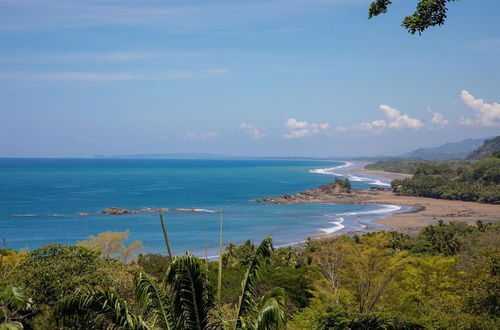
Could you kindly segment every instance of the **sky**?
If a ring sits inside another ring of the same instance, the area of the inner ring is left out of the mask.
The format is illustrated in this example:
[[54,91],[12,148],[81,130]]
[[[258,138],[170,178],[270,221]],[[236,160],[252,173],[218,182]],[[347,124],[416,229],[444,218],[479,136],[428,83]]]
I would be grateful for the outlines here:
[[387,14],[371,20],[366,19],[369,0],[177,0],[0,0],[0,157],[91,157],[95,155],[180,153],[211,153],[241,156],[301,156],[336,157],[396,155],[421,147],[437,146],[443,143],[500,134],[500,4],[499,0],[462,0],[449,4],[448,19],[444,26],[431,28],[421,35],[411,35],[400,26],[402,18],[414,11],[416,0],[396,0]]

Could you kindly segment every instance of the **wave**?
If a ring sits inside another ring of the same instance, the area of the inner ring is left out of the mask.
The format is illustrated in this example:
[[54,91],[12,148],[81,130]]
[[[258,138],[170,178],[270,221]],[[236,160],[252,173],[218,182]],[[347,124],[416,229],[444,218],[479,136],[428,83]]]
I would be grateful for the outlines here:
[[11,216],[16,217],[34,217],[38,215],[36,214],[11,214]]
[[402,207],[397,205],[383,205],[382,209],[367,211],[355,212],[338,214],[339,216],[343,215],[344,216],[361,215],[376,214],[390,213],[395,212],[401,210]]
[[213,210],[201,208],[178,208],[173,211],[180,212],[191,212],[208,213],[214,213],[218,212],[217,210]]
[[344,218],[342,217],[337,217],[336,221],[330,222],[335,225],[333,227],[325,228],[320,228],[320,230],[328,234],[331,234],[344,228],[345,226],[341,224],[344,222]]
[[364,177],[360,177],[348,174],[347,177],[350,181],[363,182],[369,182],[370,184],[382,186],[386,186],[390,187],[391,185],[390,183],[381,181],[380,179],[368,178]]
[[380,179],[356,176],[351,174],[342,173],[338,173],[338,169],[346,168],[354,164],[348,162],[343,163],[345,164],[334,167],[328,168],[322,168],[309,170],[309,173],[338,176],[341,177],[345,177],[354,182],[368,182],[373,185],[390,187],[391,186],[390,182],[385,182]]
[[344,162],[344,164],[343,165],[335,166],[337,167],[325,168],[315,169],[309,170],[309,173],[313,173],[320,174],[329,175],[342,176],[342,174],[338,174],[332,171],[335,171],[353,165],[352,163],[348,162]]
[[215,213],[219,211],[214,210],[199,208],[193,208],[192,210],[193,212],[210,213]]

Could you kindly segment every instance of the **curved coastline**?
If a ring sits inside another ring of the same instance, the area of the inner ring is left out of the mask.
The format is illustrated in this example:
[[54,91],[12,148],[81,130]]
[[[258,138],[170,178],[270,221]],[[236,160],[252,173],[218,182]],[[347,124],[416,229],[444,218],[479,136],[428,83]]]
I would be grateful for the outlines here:
[[[361,230],[368,231],[384,229],[396,230],[411,234],[430,224],[437,223],[440,219],[447,222],[454,221],[462,221],[472,224],[479,220],[486,222],[496,221],[500,220],[500,205],[478,203],[453,200],[447,200],[418,197],[395,195],[388,189],[373,190],[363,189],[355,189],[350,193],[322,194],[311,196],[310,192],[319,189],[318,188],[293,195],[284,195],[282,199],[270,197],[263,200],[279,204],[301,204],[305,203],[320,204],[349,204],[372,205],[383,205],[387,207],[378,210],[359,212],[358,216],[365,216],[365,228],[351,229],[344,225],[346,220],[343,214],[337,214],[335,220],[330,223],[334,225],[327,228],[319,228],[323,235],[329,235],[343,233],[354,233]],[[364,170],[368,162],[347,161],[342,165],[335,167],[310,170],[309,173],[338,176],[346,178],[360,178],[351,173],[364,173],[362,180],[374,185],[386,187],[387,180],[410,176],[406,174]],[[377,184],[377,179],[386,184],[383,185]]]

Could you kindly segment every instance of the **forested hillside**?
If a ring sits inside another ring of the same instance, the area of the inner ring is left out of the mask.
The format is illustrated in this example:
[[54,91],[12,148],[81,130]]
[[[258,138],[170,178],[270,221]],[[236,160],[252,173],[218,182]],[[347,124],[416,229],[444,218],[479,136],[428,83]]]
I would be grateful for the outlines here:
[[467,159],[474,160],[480,159],[491,156],[495,151],[499,151],[500,149],[500,136],[498,136],[492,139],[486,140],[482,146],[475,150],[467,156]]
[[473,201],[500,204],[500,151],[497,151],[491,156],[471,164],[467,162],[441,163],[421,163],[416,165],[411,171],[414,177],[401,180],[393,180],[392,185],[393,189],[396,193],[404,195],[436,198],[469,201]]

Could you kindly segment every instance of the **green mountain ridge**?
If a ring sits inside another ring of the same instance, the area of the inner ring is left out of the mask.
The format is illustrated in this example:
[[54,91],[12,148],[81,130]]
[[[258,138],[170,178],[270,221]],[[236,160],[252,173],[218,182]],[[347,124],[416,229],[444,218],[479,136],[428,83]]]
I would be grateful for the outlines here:
[[469,154],[478,148],[482,146],[485,141],[492,137],[484,137],[486,138],[474,139],[469,138],[459,142],[446,143],[437,147],[424,148],[420,148],[408,153],[401,155],[402,158],[418,159],[427,160],[439,160],[458,159],[462,159],[466,158]]
[[484,144],[475,150],[466,157],[467,160],[476,160],[491,156],[494,152],[500,150],[500,136],[497,136],[493,138],[485,141],[484,140]]

